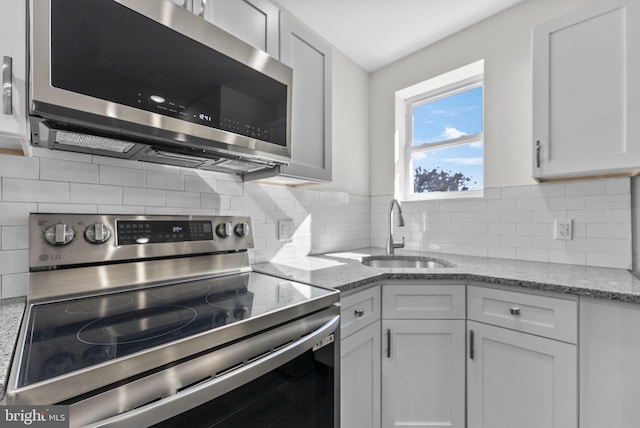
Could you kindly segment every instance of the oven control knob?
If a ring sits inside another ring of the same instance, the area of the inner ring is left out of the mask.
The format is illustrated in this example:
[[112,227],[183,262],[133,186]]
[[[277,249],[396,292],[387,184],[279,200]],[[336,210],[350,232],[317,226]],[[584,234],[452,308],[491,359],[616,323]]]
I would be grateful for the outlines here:
[[241,306],[243,307],[238,307],[234,309],[234,313],[233,314],[235,319],[238,320],[242,320],[246,318],[249,314],[250,313],[249,309],[245,306]]
[[226,222],[224,223],[219,224],[216,228],[216,233],[219,237],[224,238],[226,238],[231,235],[232,232],[231,227],[231,223]]
[[236,225],[234,229],[235,234],[239,237],[244,238],[248,236],[250,232],[250,227],[248,223],[246,222],[241,222]]
[[52,245],[57,246],[62,246],[66,245],[70,243],[74,240],[75,236],[75,231],[72,226],[62,223],[58,223],[47,228],[44,232],[44,237],[47,242]]
[[229,321],[231,317],[231,313],[228,311],[223,311],[215,315],[214,319],[217,326],[221,326],[227,324]]
[[91,225],[86,228],[84,234],[85,238],[89,243],[96,244],[100,244],[104,243],[110,239],[111,235],[111,231],[105,224],[101,223],[96,223]]

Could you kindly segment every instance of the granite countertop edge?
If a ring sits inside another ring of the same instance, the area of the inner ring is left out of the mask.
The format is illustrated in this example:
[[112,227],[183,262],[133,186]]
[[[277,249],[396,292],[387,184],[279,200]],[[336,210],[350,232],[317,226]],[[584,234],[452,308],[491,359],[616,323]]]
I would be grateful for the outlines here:
[[467,256],[405,251],[396,254],[395,258],[411,260],[422,257],[434,260],[444,260],[453,264],[452,267],[430,269],[402,268],[374,268],[362,265],[361,260],[366,257],[376,257],[384,255],[384,249],[366,248],[357,250],[308,256],[289,262],[271,262],[254,265],[253,270],[290,280],[328,288],[334,288],[344,293],[353,291],[380,282],[394,280],[438,280],[475,282],[549,292],[568,295],[581,296],[640,304],[640,281],[628,270],[623,269],[574,265]]

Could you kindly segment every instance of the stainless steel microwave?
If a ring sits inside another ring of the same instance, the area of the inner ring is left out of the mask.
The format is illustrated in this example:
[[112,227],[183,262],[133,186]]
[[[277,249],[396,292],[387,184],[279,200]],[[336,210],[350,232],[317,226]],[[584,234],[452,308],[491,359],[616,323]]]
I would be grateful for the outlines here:
[[240,174],[250,178],[275,175],[290,159],[292,69],[168,0],[30,0],[29,108],[33,145],[50,148]]

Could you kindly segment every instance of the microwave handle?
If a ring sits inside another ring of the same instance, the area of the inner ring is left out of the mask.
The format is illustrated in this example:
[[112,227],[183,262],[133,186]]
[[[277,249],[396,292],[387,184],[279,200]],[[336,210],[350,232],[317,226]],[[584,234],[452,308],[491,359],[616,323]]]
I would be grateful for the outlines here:
[[204,18],[205,16],[205,12],[206,8],[207,0],[201,0],[200,5],[200,10],[198,14],[201,18]]
[[88,428],[108,427],[113,428],[128,428],[132,426],[146,426],[158,423],[205,403],[247,383],[273,370],[310,349],[338,329],[340,317],[336,315],[330,318],[323,326],[294,342],[262,358],[219,377],[215,378],[171,396],[130,411],[86,426]]
[[13,90],[12,79],[12,57],[8,56],[3,56],[2,69],[2,113],[8,115],[12,115],[12,94]]

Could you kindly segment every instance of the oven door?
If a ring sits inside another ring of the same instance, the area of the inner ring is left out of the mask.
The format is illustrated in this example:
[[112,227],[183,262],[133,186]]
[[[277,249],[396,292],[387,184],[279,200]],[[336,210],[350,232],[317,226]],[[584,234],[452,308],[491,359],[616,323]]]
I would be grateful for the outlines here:
[[206,354],[74,403],[70,405],[70,426],[113,427],[177,427],[256,428],[273,427],[285,428],[314,427],[318,428],[339,427],[339,307],[336,305],[312,315],[275,328]]

